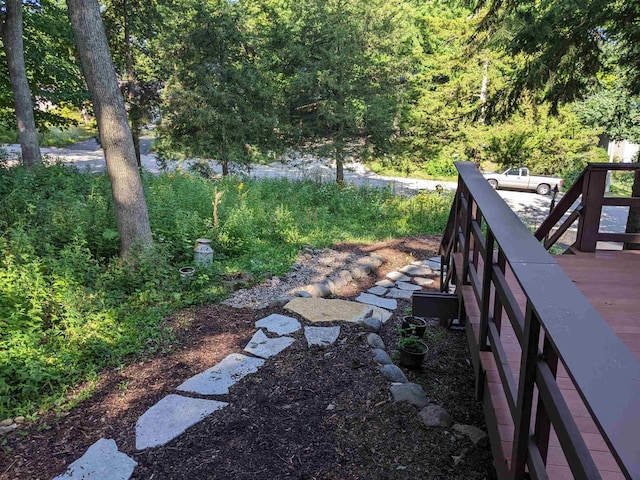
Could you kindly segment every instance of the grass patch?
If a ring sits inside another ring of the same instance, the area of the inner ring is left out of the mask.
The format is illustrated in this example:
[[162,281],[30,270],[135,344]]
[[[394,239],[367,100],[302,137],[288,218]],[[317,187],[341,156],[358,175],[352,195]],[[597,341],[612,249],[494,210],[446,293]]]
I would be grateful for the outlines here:
[[[124,264],[117,260],[118,238],[109,183],[106,175],[86,175],[57,164],[26,170],[19,167],[0,170],[0,248],[3,254],[0,263],[0,418],[18,415],[32,415],[40,411],[69,404],[68,390],[80,381],[91,379],[101,368],[120,364],[132,356],[151,354],[171,348],[171,334],[162,323],[167,314],[185,306],[217,301],[226,296],[224,275],[248,271],[257,279],[286,272],[303,246],[322,247],[341,241],[371,242],[387,238],[418,234],[440,233],[445,226],[452,196],[423,193],[410,198],[394,196],[389,189],[341,188],[331,183],[228,179],[213,181],[189,174],[143,175],[155,242],[153,250],[138,253],[133,263]],[[192,263],[194,240],[199,237],[212,238],[215,255],[212,267],[198,269],[192,281],[182,282],[177,268]],[[218,202],[215,219],[212,204],[217,194]]]
[[47,132],[40,135],[40,147],[62,147],[95,137],[97,136],[97,129],[87,126],[81,125],[79,126],[71,126],[63,128],[53,127],[49,128]]

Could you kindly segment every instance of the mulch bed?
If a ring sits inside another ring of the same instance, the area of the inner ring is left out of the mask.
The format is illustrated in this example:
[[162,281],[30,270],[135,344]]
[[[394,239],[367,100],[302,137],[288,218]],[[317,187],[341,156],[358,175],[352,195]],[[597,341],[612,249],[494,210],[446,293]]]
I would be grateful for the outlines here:
[[[469,440],[448,429],[423,427],[415,407],[391,402],[388,383],[379,372],[364,341],[366,334],[362,326],[341,324],[341,334],[336,344],[326,349],[307,347],[302,331],[293,335],[298,341],[233,387],[228,395],[215,398],[230,402],[227,407],[210,416],[164,446],[141,452],[135,450],[135,424],[140,415],[189,377],[212,366],[234,351],[240,353],[255,331],[254,322],[272,313],[285,313],[281,307],[255,311],[213,304],[182,311],[167,319],[177,340],[156,356],[102,373],[91,397],[63,415],[50,413],[1,440],[3,449],[0,458],[0,479],[48,479],[60,474],[91,445],[102,437],[114,439],[120,450],[139,462],[132,478],[139,479],[418,479],[494,479],[495,475],[489,448],[474,447]],[[420,370],[405,372],[410,380],[423,386],[430,399],[446,408],[456,422],[485,427],[480,404],[473,397],[473,371],[470,365],[464,332],[448,331],[434,326],[428,357]],[[375,252],[387,260],[378,272],[341,290],[341,298],[351,298],[397,267],[434,255],[439,242],[435,236],[392,240],[368,246],[345,244],[332,247],[337,250],[347,249],[365,253]],[[396,327],[410,302],[401,300],[399,309],[380,331],[390,353],[397,338]]]

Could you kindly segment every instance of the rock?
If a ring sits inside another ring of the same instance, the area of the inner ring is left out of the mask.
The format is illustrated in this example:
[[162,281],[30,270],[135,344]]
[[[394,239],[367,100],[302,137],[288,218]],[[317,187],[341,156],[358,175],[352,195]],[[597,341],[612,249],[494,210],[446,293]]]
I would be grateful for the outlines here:
[[224,402],[185,397],[179,395],[169,394],[145,412],[138,420],[136,424],[136,449],[141,450],[157,446],[163,445],[184,432],[188,428],[217,410],[223,408],[228,404]]
[[328,278],[326,282],[332,294],[337,294],[340,289],[346,286],[348,282],[340,276],[334,276],[329,278]]
[[422,277],[413,277],[412,281],[416,284],[422,287],[426,287],[431,285],[434,284],[434,280]]
[[380,367],[380,371],[389,381],[399,383],[409,383],[405,375],[401,369],[397,366],[393,364],[384,364]]
[[277,354],[292,344],[296,340],[293,338],[284,336],[272,339],[267,337],[262,330],[258,330],[243,350],[261,358],[269,358]]
[[19,416],[14,418],[14,422],[19,425],[23,424],[25,421],[25,417],[23,416]]
[[423,408],[429,404],[426,394],[420,385],[412,383],[406,383],[404,384],[391,385],[390,388],[394,402],[406,402],[419,408]]
[[281,307],[283,306],[291,300],[291,297],[284,295],[273,299],[273,300],[269,302],[268,307],[268,308],[272,308]]
[[382,322],[381,320],[377,318],[369,317],[364,320],[363,323],[369,332],[378,333],[382,326]]
[[0,427],[4,427],[12,425],[14,422],[12,418],[8,418],[1,421],[0,422]]
[[264,328],[268,331],[280,335],[286,335],[298,331],[301,327],[300,323],[296,318],[278,314],[272,314],[262,319],[258,320],[254,325],[258,328]]
[[307,326],[304,330],[304,334],[309,346],[315,346],[326,347],[334,343],[340,335],[340,326],[326,327],[317,327]]
[[390,288],[395,286],[395,282],[387,279],[383,279],[375,283],[376,286],[378,286],[386,288]]
[[409,281],[410,279],[411,278],[397,271],[392,271],[385,276],[388,278],[394,281]]
[[381,337],[378,335],[374,333],[369,333],[366,338],[367,342],[372,348],[376,349],[380,349],[384,350],[385,349],[385,345]]
[[299,315],[308,321],[313,322],[340,321],[345,321],[355,323],[361,323],[368,316],[372,313],[372,307],[358,302],[336,299],[308,298],[293,298],[283,309]]
[[377,348],[372,350],[372,351],[374,355],[374,361],[382,365],[388,365],[393,363],[391,359],[385,350]]
[[373,307],[372,311],[371,312],[371,317],[374,318],[379,319],[383,324],[387,322],[392,316],[392,312],[389,312],[389,311],[379,307]]
[[5,435],[11,432],[12,431],[17,429],[18,425],[14,423],[13,424],[6,426],[0,426],[0,435]]
[[380,286],[377,286],[367,289],[367,293],[373,294],[374,295],[383,296],[387,293],[388,289]]
[[348,270],[342,270],[337,274],[347,283],[351,282],[353,280],[353,276],[351,274]]
[[435,404],[429,404],[419,412],[419,416],[423,422],[427,427],[442,427],[447,428],[452,425],[452,419],[446,410],[439,405]]
[[434,261],[430,259],[429,260],[423,261],[423,266],[430,268],[435,271],[440,271],[441,269],[441,265],[440,261]]
[[306,298],[310,298],[312,297],[310,293],[305,290],[299,290],[295,292],[295,294],[297,297]]
[[400,269],[400,272],[405,273],[412,276],[425,276],[433,274],[431,268],[424,266],[408,265]]
[[214,367],[208,369],[201,373],[190,378],[177,387],[177,390],[197,393],[203,395],[224,395],[229,393],[229,388],[248,375],[257,372],[259,368],[264,364],[265,360],[234,353],[229,355]]
[[80,480],[82,479],[125,480],[130,478],[137,463],[125,454],[118,451],[117,446],[114,440],[102,438],[89,447],[84,455],[70,465],[65,473],[54,478],[53,480]]
[[316,284],[309,285],[304,289],[313,297],[325,297],[330,295],[331,291],[329,287],[326,283],[314,283]]
[[412,298],[413,292],[409,290],[403,290],[396,288],[392,288],[387,292],[386,297],[390,298],[399,299],[410,299]]
[[368,256],[368,258],[372,264],[373,265],[374,265],[376,269],[381,266],[384,262],[384,258],[380,256],[375,254],[372,254]]
[[473,444],[477,446],[484,447],[488,446],[488,437],[486,433],[482,430],[474,426],[462,424],[456,424],[451,428],[456,432],[466,436],[471,440]]
[[366,271],[364,267],[362,266],[355,266],[350,269],[351,274],[354,279],[359,279],[364,277],[368,275],[369,271]]
[[396,300],[387,298],[382,298],[371,294],[365,293],[361,293],[355,300],[359,302],[383,308],[389,310],[394,310],[397,308],[397,304]]
[[421,290],[421,287],[416,284],[409,283],[405,282],[396,282],[396,287],[401,290],[416,291]]

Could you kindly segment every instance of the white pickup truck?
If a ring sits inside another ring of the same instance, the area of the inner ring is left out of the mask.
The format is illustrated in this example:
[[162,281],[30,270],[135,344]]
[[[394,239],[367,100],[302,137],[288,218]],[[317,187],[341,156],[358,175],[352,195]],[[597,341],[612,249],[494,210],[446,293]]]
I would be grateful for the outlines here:
[[482,173],[493,189],[504,188],[526,190],[535,191],[541,195],[547,195],[556,186],[559,192],[562,189],[563,179],[547,176],[529,175],[529,168],[523,167],[517,168],[510,168],[501,173]]

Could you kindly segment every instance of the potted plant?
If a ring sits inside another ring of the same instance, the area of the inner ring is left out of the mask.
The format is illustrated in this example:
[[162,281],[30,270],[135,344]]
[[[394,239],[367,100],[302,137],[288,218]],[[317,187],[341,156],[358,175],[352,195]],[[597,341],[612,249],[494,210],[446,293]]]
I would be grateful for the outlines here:
[[401,330],[401,336],[410,336],[412,335],[421,338],[424,336],[427,327],[427,323],[425,319],[421,317],[413,316],[408,315],[403,317],[402,321]]
[[399,364],[408,368],[416,369],[420,367],[428,351],[428,345],[416,335],[409,335],[407,336],[400,336],[397,345],[399,352]]

